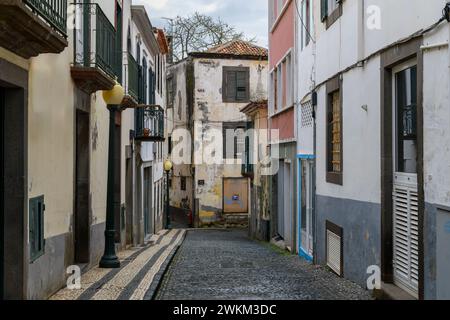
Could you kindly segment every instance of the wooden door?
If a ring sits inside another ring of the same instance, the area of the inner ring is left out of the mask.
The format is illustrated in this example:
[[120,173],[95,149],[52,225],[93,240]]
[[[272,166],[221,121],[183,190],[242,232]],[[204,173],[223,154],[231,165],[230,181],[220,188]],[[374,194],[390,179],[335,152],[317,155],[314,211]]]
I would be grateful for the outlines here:
[[248,213],[248,190],[249,186],[248,182],[248,178],[224,178],[223,183],[223,194],[224,214],[231,214]]

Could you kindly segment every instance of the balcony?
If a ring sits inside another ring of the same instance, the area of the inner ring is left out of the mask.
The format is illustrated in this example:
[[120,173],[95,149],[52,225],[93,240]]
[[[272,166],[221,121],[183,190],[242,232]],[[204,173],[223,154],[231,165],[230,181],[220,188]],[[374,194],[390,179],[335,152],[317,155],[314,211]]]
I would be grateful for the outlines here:
[[0,43],[2,47],[26,59],[37,56],[44,53],[61,53],[68,46],[67,35],[67,0],[0,0]]
[[75,8],[74,49],[74,62],[71,69],[72,77],[78,87],[89,94],[101,90],[109,90],[113,88],[121,65],[120,54],[121,49],[117,47],[116,38],[116,32],[115,28],[108,19],[98,4],[86,3],[76,3]]
[[122,105],[125,108],[134,108],[138,106],[139,100],[139,71],[140,67],[133,56],[128,52],[126,57],[127,63],[125,66],[125,73],[124,82],[125,96]]
[[135,140],[145,142],[160,142],[165,140],[164,135],[164,110],[160,106],[152,105],[140,105],[135,108]]

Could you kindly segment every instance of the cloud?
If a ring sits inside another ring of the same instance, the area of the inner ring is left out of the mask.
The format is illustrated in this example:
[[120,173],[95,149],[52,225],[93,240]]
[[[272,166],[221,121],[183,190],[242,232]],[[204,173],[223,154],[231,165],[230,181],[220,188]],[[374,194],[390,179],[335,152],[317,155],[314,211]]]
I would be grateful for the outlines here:
[[244,32],[247,37],[256,39],[259,45],[268,47],[268,14],[267,1],[261,0],[227,0],[223,1],[213,0],[134,0],[134,4],[142,4],[146,5],[153,25],[159,27],[164,27],[168,22],[161,17],[169,18],[173,18],[177,16],[186,16],[196,12],[210,15],[214,17],[219,17],[224,21],[235,27],[239,31]]
[[147,4],[152,8],[155,9],[160,10],[164,9],[168,4],[169,0],[147,0],[143,1],[139,1],[142,3]]

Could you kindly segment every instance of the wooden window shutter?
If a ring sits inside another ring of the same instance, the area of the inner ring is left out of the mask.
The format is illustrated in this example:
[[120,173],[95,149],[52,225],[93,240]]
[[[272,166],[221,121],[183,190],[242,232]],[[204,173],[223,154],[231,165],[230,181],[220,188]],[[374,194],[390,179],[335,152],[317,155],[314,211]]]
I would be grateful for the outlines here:
[[226,100],[229,101],[234,101],[236,98],[236,87],[237,81],[236,76],[236,72],[232,71],[227,71],[226,74]]
[[248,89],[247,85],[248,81],[248,73],[245,71],[240,71],[236,72],[236,100],[240,101],[245,100],[247,100],[248,93]]
[[321,16],[322,22],[327,18],[328,14],[328,0],[321,0]]

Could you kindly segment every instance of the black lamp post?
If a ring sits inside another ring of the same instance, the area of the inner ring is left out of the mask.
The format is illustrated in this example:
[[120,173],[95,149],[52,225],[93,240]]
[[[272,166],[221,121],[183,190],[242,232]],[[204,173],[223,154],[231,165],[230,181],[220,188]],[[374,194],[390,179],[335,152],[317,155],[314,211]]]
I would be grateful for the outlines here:
[[114,162],[115,152],[120,152],[120,150],[115,150],[115,125],[116,113],[120,111],[120,104],[124,96],[124,89],[117,83],[112,90],[103,92],[103,96],[110,114],[109,135],[108,167],[107,194],[106,220],[105,241],[105,247],[104,254],[100,262],[100,268],[110,269],[115,268],[120,268],[120,262],[115,251],[115,228],[114,203],[115,169],[114,171]]
[[166,160],[164,163],[164,170],[166,173],[166,229],[171,229],[170,209],[170,198],[169,194],[170,188],[169,184],[170,172],[173,168],[173,164],[170,160]]

